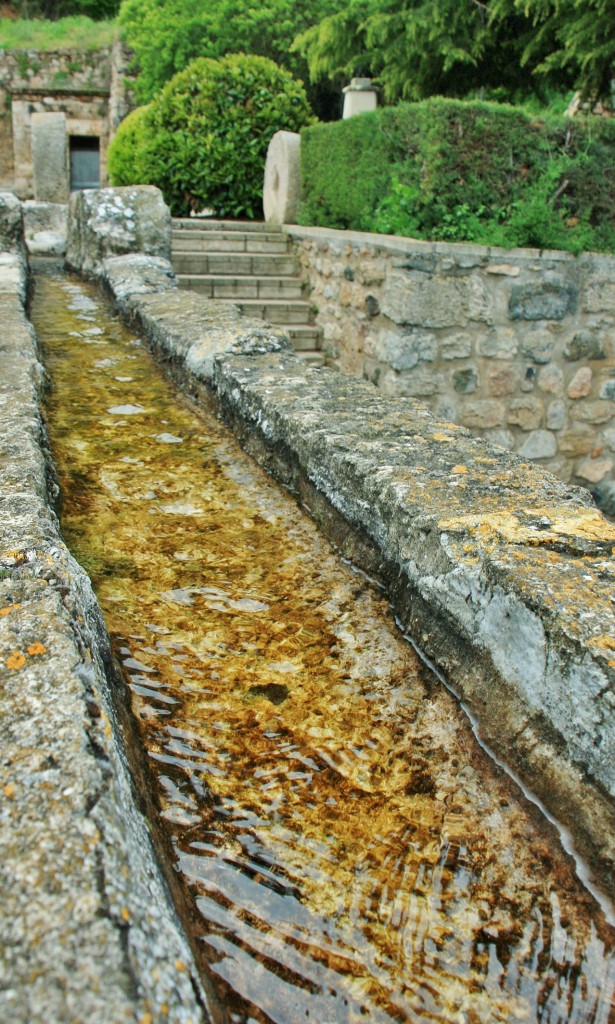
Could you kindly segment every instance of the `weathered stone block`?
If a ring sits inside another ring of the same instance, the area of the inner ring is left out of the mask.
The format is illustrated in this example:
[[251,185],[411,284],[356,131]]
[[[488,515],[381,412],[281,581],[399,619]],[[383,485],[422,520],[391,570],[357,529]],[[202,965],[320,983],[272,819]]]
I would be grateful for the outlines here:
[[498,327],[490,330],[486,337],[480,338],[477,344],[477,348],[478,354],[488,358],[505,359],[510,359],[516,355],[518,350],[518,341],[515,332],[510,328],[502,328]]
[[589,458],[582,461],[576,468],[575,475],[591,483],[596,484],[603,480],[606,475],[611,472],[614,466],[613,460],[609,458]]
[[538,364],[546,364],[550,362],[554,354],[556,346],[556,340],[550,332],[546,331],[535,331],[523,339],[521,346],[522,354],[528,357],[534,362]]
[[562,395],[564,390],[564,375],[562,369],[554,365],[547,365],[540,369],[537,376],[537,383],[538,387],[543,393],[557,395]]
[[435,328],[464,326],[469,319],[470,305],[470,289],[468,281],[462,278],[444,277],[438,279],[426,278],[415,273],[406,274],[401,271],[391,271],[383,287],[381,307],[385,316],[399,324],[420,325],[427,328]]
[[587,287],[586,292],[584,307],[587,312],[594,313],[606,312],[611,313],[615,313],[615,279],[611,278],[602,278],[604,279],[592,280]]
[[590,367],[585,366],[578,369],[571,381],[567,390],[567,394],[569,398],[575,400],[586,397],[591,393],[593,373]]
[[34,197],[37,201],[63,204],[67,202],[69,194],[69,181],[66,115],[60,112],[47,112],[31,114],[31,139],[34,182]]
[[575,361],[581,359],[592,359],[601,360],[606,357],[606,353],[603,341],[597,333],[589,331],[580,331],[574,335],[572,339],[566,344],[563,350],[564,358],[569,361]]
[[489,440],[492,443],[507,450],[512,451],[514,447],[514,437],[511,431],[504,429],[493,429],[485,432],[485,438]]
[[461,394],[466,394],[474,392],[477,388],[478,384],[478,374],[475,367],[467,367],[454,371],[452,378],[452,382],[455,391]]
[[547,430],[542,429],[538,429],[529,434],[521,446],[518,453],[521,457],[532,460],[534,459],[549,458],[555,456],[557,452],[557,443],[554,434]]
[[440,339],[440,354],[442,359],[446,360],[461,359],[469,357],[472,352],[472,348],[473,340],[471,334],[457,333],[456,334],[446,337]]
[[577,457],[586,454],[591,451],[594,447],[596,439],[596,433],[590,427],[580,425],[561,432],[558,436],[558,447],[560,452],[566,456]]
[[378,336],[374,351],[374,356],[378,361],[389,364],[393,369],[399,372],[410,370],[421,362],[434,360],[437,352],[437,343],[434,335],[426,332],[413,332],[393,331],[382,329]]
[[508,423],[515,425],[526,431],[535,430],[540,426],[544,411],[543,403],[540,399],[530,396],[526,396],[511,401],[507,419]]
[[513,285],[509,301],[509,314],[513,320],[561,320],[568,314],[576,311],[578,299],[578,288],[568,278],[552,273],[546,273],[541,281]]
[[520,384],[521,375],[519,369],[511,365],[498,367],[489,372],[487,380],[487,389],[491,397],[498,397],[514,394]]
[[58,203],[46,203],[29,200],[23,203],[25,238],[28,252],[33,255],[45,255],[62,256],[66,252],[68,219],[67,205]]
[[505,409],[503,403],[490,399],[479,400],[465,403],[462,410],[462,422],[465,427],[478,429],[498,427],[504,425]]
[[6,252],[17,253],[21,255],[25,255],[23,211],[21,202],[12,192],[0,192],[0,252]]
[[69,221],[66,260],[69,266],[87,275],[98,276],[101,271],[102,262],[106,257],[138,252],[171,260],[171,216],[159,189],[152,186],[132,186],[123,188],[110,188],[72,193],[69,204]]
[[554,400],[548,405],[546,413],[546,425],[549,430],[560,430],[565,426],[567,415],[567,407],[565,402],[561,400]]
[[605,381],[601,386],[599,394],[601,399],[615,401],[615,379]]
[[300,195],[300,134],[288,131],[278,131],[273,136],[268,148],[265,167],[263,195],[263,207],[266,222],[276,224],[292,223],[296,222]]
[[595,401],[576,403],[571,409],[571,418],[575,420],[595,424],[601,424],[607,422],[615,416],[615,405],[611,402],[607,400],[595,400]]

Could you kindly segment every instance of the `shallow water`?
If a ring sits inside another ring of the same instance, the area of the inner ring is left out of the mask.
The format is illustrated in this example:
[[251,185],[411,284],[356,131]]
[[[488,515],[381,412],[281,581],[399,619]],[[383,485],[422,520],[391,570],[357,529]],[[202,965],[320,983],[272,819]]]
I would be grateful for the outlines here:
[[581,886],[553,831],[480,750],[456,701],[421,664],[394,626],[388,606],[362,577],[341,563],[297,506],[251,463],[213,416],[193,408],[161,375],[143,344],[123,327],[93,290],[74,280],[43,273],[37,280],[33,317],[53,385],[47,405],[48,426],[62,490],[62,528],[67,542],[93,579],[149,755],[160,815],[194,914],[191,924],[202,969],[220,1000],[220,1021],[349,1024],[360,1021],[531,1022],[597,1022],[615,1021],[615,935],[592,898]]

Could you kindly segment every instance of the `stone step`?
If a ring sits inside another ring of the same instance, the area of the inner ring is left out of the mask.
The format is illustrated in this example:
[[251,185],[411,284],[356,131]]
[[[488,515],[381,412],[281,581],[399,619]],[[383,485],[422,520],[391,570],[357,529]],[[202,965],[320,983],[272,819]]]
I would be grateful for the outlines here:
[[173,218],[172,222],[174,235],[187,231],[216,231],[262,233],[282,233],[281,227],[257,221],[230,221],[211,218],[194,218]]
[[324,354],[319,350],[313,350],[311,351],[297,351],[297,354],[303,359],[311,365],[321,366],[324,365]]
[[178,279],[180,286],[212,298],[232,300],[230,301],[265,299],[300,299],[303,295],[302,281],[297,277],[288,276],[282,277],[269,277],[193,274],[189,275],[179,274]]
[[241,312],[248,316],[262,319],[274,325],[284,324],[290,327],[295,324],[309,325],[312,314],[312,308],[309,302],[301,301],[267,300],[258,300],[240,300],[235,302]]
[[295,257],[288,255],[271,254],[190,252],[178,249],[173,251],[172,260],[174,268],[177,274],[194,275],[231,275],[239,277],[251,275],[279,277],[297,275],[299,271],[299,264]]
[[276,233],[270,232],[265,233],[243,232],[237,231],[233,232],[217,231],[212,230],[208,232],[194,230],[184,232],[179,240],[174,233],[173,246],[185,252],[265,253],[278,254],[286,254],[289,249],[289,241],[286,235],[280,232]]
[[292,341],[294,350],[301,353],[313,350],[320,350],[322,341],[322,330],[319,326],[312,324],[278,324],[277,327],[288,334]]

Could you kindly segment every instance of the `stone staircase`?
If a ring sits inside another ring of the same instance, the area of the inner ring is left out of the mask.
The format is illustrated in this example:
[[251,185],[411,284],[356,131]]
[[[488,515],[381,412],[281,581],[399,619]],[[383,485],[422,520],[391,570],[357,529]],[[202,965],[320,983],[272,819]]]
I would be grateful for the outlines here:
[[280,227],[261,223],[190,218],[173,220],[172,262],[181,288],[195,291],[208,297],[233,302],[247,315],[260,318],[287,332],[298,355],[313,363],[322,363],[321,329],[313,324],[312,307],[305,298],[297,260],[290,252],[290,241]]

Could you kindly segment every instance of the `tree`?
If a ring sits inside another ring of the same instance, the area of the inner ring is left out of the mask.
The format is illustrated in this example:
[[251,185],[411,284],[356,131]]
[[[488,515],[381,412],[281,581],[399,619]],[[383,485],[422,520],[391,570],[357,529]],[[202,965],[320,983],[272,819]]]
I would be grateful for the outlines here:
[[343,6],[343,0],[308,0],[300,5],[293,0],[270,0],[264,5],[257,0],[216,0],[208,3],[188,0],[122,0],[119,18],[127,42],[135,52],[140,70],[137,86],[138,100],[148,102],[175,73],[199,56],[219,58],[229,53],[241,51],[269,58],[287,69],[296,77],[307,78],[307,65],[300,54],[290,52],[291,44],[298,33]]
[[119,10],[120,0],[18,0],[13,6],[20,18],[42,18],[55,21],[60,18],[77,15],[85,15],[96,21],[115,17]]
[[534,76],[548,82],[558,82],[564,76],[580,89],[585,100],[600,100],[615,108],[613,85],[615,74],[615,3],[611,0],[492,0],[491,17],[493,22],[510,17],[511,13],[520,13],[530,22],[532,29],[521,55],[521,65],[531,71]]

